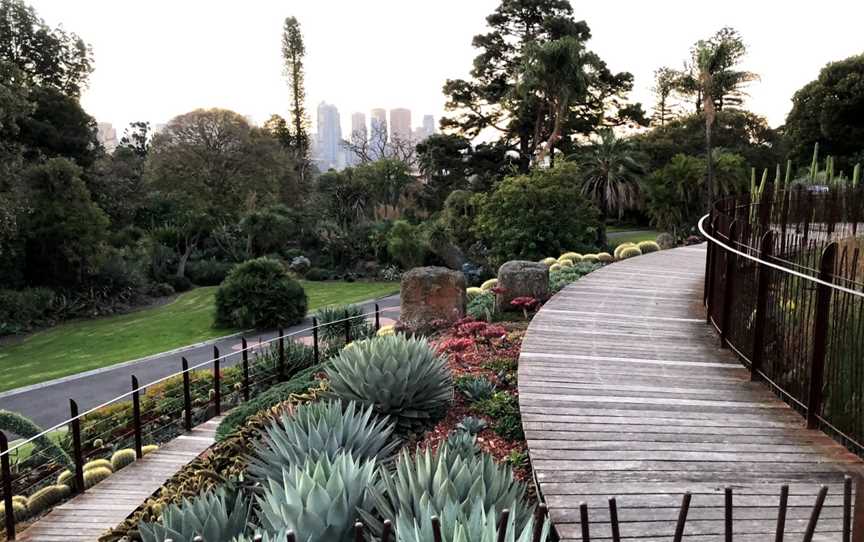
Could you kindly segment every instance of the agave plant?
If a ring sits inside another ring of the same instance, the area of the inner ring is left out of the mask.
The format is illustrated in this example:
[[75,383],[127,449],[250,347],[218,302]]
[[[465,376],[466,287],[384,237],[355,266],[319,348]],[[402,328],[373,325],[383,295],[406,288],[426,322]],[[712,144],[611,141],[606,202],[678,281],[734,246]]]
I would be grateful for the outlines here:
[[355,460],[350,453],[344,453],[331,460],[323,455],[316,461],[308,460],[301,465],[293,465],[283,470],[282,480],[269,480],[263,497],[258,498],[260,512],[259,517],[262,528],[270,532],[275,532],[292,530],[299,535],[298,540],[305,542],[351,542],[353,527],[359,508],[368,509],[373,505],[372,493],[378,484],[378,475],[375,460]]
[[363,308],[358,305],[338,305],[321,308],[317,311],[315,315],[321,327],[319,331],[324,342],[330,347],[335,348],[345,344],[346,334],[345,329],[347,320],[352,340],[361,340],[373,336],[375,332],[374,328],[363,315]]
[[329,362],[326,372],[329,379],[331,393],[346,401],[354,401],[373,408],[378,414],[391,416],[400,428],[405,430],[412,429],[440,414],[452,400],[452,378],[446,359],[435,352],[424,339],[408,338],[400,335],[375,338],[355,343],[352,348],[343,350]]
[[470,416],[466,416],[455,426],[461,431],[471,435],[475,435],[483,431],[488,425],[486,421],[481,418]]
[[[393,521],[427,521],[429,517],[428,505],[435,514],[441,514],[452,502],[467,514],[476,503],[480,503],[486,512],[498,514],[505,508],[509,509],[517,527],[521,530],[530,519],[531,512],[525,502],[526,486],[515,478],[509,466],[497,464],[489,454],[458,454],[449,445],[443,445],[434,453],[428,449],[416,452],[413,456],[404,449],[393,473],[382,471],[382,486],[372,490],[375,508],[383,518]],[[372,512],[373,508],[363,507],[360,512],[364,520],[377,536],[384,526]]]
[[441,529],[441,541],[446,542],[527,542],[534,540],[544,542],[549,539],[550,525],[547,519],[540,528],[540,539],[532,538],[535,528],[534,519],[530,517],[521,529],[516,523],[516,519],[511,513],[505,524],[503,537],[499,532],[499,515],[487,511],[481,502],[477,501],[468,509],[454,502],[448,502],[441,511],[436,511],[427,502],[424,507],[423,514],[418,517],[403,515],[398,516],[395,524],[399,542],[438,542],[438,538],[434,535],[431,519],[432,515],[438,515]]
[[491,397],[496,389],[495,385],[487,379],[481,376],[468,376],[470,377],[458,379],[457,387],[462,394],[471,402],[476,402],[485,400]]
[[450,432],[447,439],[441,444],[442,449],[446,448],[448,453],[452,456],[457,456],[465,458],[472,457],[480,453],[480,451],[476,444],[476,436],[466,431],[457,430]]
[[201,536],[206,541],[230,540],[243,534],[246,530],[250,518],[251,501],[243,496],[241,492],[223,488],[216,491],[204,493],[193,499],[185,499],[179,504],[166,507],[159,522],[153,523],[145,522],[138,524],[142,542],[163,542],[170,539],[175,542],[192,542],[196,536]]
[[276,421],[267,428],[267,435],[253,446],[253,451],[248,470],[252,478],[262,481],[281,478],[283,467],[302,463],[307,459],[314,461],[323,455],[332,460],[341,452],[349,452],[357,459],[385,459],[392,455],[399,442],[392,437],[395,425],[388,423],[387,418],[379,418],[374,415],[372,405],[366,408],[360,407],[354,402],[349,402],[344,408],[340,401],[327,401],[300,406],[292,413],[284,413],[280,421]]

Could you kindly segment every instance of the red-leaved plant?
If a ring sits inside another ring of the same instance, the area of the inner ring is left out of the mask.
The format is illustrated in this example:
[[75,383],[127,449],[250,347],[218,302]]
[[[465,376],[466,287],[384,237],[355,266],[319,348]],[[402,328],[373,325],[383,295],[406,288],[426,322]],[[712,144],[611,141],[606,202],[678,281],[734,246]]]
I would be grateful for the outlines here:
[[529,311],[535,310],[539,304],[538,300],[536,298],[527,296],[519,297],[512,299],[510,303],[511,307],[522,310],[525,318],[528,319]]

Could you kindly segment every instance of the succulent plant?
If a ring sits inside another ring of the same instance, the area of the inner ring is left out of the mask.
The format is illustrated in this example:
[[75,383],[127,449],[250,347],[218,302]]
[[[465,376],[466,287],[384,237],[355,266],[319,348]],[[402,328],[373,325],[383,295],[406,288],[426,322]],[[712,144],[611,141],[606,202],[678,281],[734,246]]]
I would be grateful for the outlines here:
[[581,263],[598,263],[599,259],[597,255],[595,254],[584,254]]
[[70,470],[65,470],[61,472],[57,479],[57,485],[66,485],[72,487],[74,483],[74,475]]
[[372,406],[378,414],[390,416],[401,429],[410,429],[439,415],[452,400],[452,378],[446,358],[436,353],[425,339],[395,335],[358,341],[355,348],[344,350],[329,361],[326,371],[330,384],[330,393],[346,401],[355,401],[365,406]]
[[467,458],[472,457],[480,453],[480,449],[476,446],[476,436],[466,431],[456,429],[450,432],[445,440],[440,444],[439,452],[446,448],[448,454],[453,457],[460,457]]
[[567,252],[558,257],[558,261],[565,260],[569,260],[575,263],[580,262],[582,258],[581,254],[574,252]]
[[[480,503],[486,512],[498,514],[505,508],[509,509],[519,530],[530,520],[531,512],[525,501],[526,486],[515,478],[509,466],[497,464],[489,454],[466,455],[457,453],[451,446],[444,444],[434,454],[430,449],[419,450],[412,456],[408,450],[403,450],[393,473],[382,469],[382,485],[371,490],[374,497],[374,508],[382,518],[396,522],[398,517],[405,521],[427,521],[430,516],[426,504],[430,506],[434,514],[440,514],[451,502],[467,513],[476,503]],[[361,515],[374,534],[379,535],[383,525],[368,506],[361,509]]]
[[316,461],[307,460],[302,465],[292,465],[283,470],[281,479],[269,479],[263,496],[258,498],[259,518],[262,528],[268,531],[292,530],[301,535],[303,541],[349,542],[353,539],[353,527],[359,509],[369,509],[373,506],[372,492],[378,484],[378,471],[374,460],[356,460],[349,454],[340,454],[332,460],[323,455]]
[[374,328],[366,319],[363,308],[359,305],[338,305],[323,308],[317,311],[315,315],[320,326],[319,333],[323,342],[332,347],[337,347],[345,344],[345,319],[348,318],[351,338],[356,341],[370,337],[375,334]]
[[481,287],[470,287],[466,289],[466,296],[469,301],[482,294],[484,291]]
[[482,283],[480,287],[483,291],[492,291],[490,290],[498,285],[498,279],[496,278],[492,278]]
[[616,260],[620,258],[620,252],[627,248],[634,247],[637,245],[631,242],[626,242],[616,246],[613,252],[613,256]]
[[142,447],[142,455],[145,456],[149,454],[150,453],[157,451],[160,447],[157,445],[146,445]]
[[102,466],[98,467],[95,467],[88,470],[84,471],[84,486],[88,489],[111,476],[113,472],[110,468]]
[[557,263],[557,259],[553,257],[548,257],[543,259],[538,263],[542,263],[545,264],[548,268],[548,266],[552,266],[553,264]]
[[599,262],[604,263],[610,263],[614,261],[614,259],[612,255],[607,252],[603,252],[596,254],[596,256]]
[[[565,260],[559,260],[557,264],[560,268],[571,268],[575,265],[573,261],[568,259],[563,259]],[[551,271],[551,266],[550,269]]]
[[660,251],[661,249],[660,245],[654,241],[647,240],[640,242],[637,246],[642,253],[643,254]]
[[458,429],[471,435],[475,435],[483,431],[489,424],[481,418],[470,416],[466,416],[456,426]]
[[97,468],[107,468],[113,472],[110,461],[106,459],[97,459],[86,463],[83,467],[85,473],[89,470]]
[[553,272],[556,271],[560,270],[562,267],[562,265],[558,263],[554,263],[556,264],[552,264],[549,268],[549,270]]
[[467,376],[459,379],[456,385],[457,389],[471,402],[481,401],[490,398],[495,391],[496,387],[491,381],[481,376]]
[[433,542],[437,539],[432,527],[431,516],[438,516],[442,540],[449,542],[461,541],[480,542],[529,542],[533,540],[544,542],[549,539],[551,524],[546,519],[540,530],[540,539],[533,538],[534,528],[534,518],[529,518],[523,527],[518,527],[515,516],[510,514],[504,527],[505,531],[503,537],[499,532],[500,515],[486,510],[482,503],[478,501],[468,509],[453,502],[449,502],[440,510],[436,510],[428,503],[421,507],[421,515],[415,516],[400,513],[395,522],[399,542]]
[[[19,495],[20,496],[13,496],[13,518],[17,521],[22,521],[28,518],[30,514],[29,510],[27,507],[27,498]],[[2,506],[2,502],[0,502],[0,525],[2,525],[5,520],[5,506]]]
[[327,401],[299,406],[292,413],[284,412],[280,420],[270,425],[264,438],[254,444],[248,469],[251,476],[263,482],[267,479],[280,479],[284,467],[325,456],[332,460],[340,453],[349,452],[357,459],[383,459],[391,457],[399,442],[393,438],[394,425],[388,423],[388,419],[375,416],[372,406],[360,407],[356,402],[348,402],[347,407],[338,401]]
[[98,438],[93,441],[92,446],[92,447],[96,449],[100,449],[104,447],[104,443],[103,439],[99,438]]
[[395,325],[393,324],[383,326],[377,331],[376,336],[385,336],[394,335],[396,332]]
[[223,488],[213,492],[205,492],[192,499],[183,499],[181,503],[168,506],[163,510],[160,522],[142,522],[138,526],[142,542],[163,542],[170,539],[175,542],[191,542],[196,536],[200,536],[206,541],[227,541],[245,533],[251,512],[251,501],[243,496],[240,492],[229,491]]
[[39,490],[30,496],[27,501],[27,508],[31,515],[39,514],[47,510],[67,497],[71,494],[71,488],[66,485],[50,485]]
[[111,456],[111,464],[112,470],[116,472],[132,463],[136,460],[136,454],[134,449],[120,449]]
[[620,251],[619,254],[618,259],[621,260],[642,255],[641,250],[637,247],[633,246],[631,247],[627,247]]

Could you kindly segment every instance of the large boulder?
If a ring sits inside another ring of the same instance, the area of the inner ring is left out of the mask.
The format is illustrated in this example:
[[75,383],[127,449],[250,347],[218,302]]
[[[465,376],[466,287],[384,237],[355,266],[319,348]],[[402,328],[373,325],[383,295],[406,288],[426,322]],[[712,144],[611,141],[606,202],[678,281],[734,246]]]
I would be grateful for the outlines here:
[[656,241],[660,248],[664,250],[674,248],[676,244],[674,237],[670,234],[665,232],[657,235]]
[[515,260],[504,263],[499,269],[496,299],[498,311],[512,310],[511,300],[521,297],[531,297],[543,302],[549,297],[549,269],[545,264],[536,262]]
[[441,322],[454,322],[464,317],[467,301],[465,276],[461,273],[442,267],[419,267],[404,273],[401,280],[401,308],[400,321],[403,325],[422,332],[431,329]]

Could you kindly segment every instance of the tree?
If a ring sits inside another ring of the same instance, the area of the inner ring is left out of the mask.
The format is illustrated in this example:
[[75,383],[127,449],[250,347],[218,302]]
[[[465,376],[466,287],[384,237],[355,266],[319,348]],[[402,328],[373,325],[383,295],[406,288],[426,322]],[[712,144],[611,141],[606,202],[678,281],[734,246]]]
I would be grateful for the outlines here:
[[[486,18],[491,31],[474,37],[473,43],[480,51],[474,62],[470,80],[447,80],[443,91],[448,97],[446,107],[451,115],[441,120],[442,128],[449,128],[470,139],[484,132],[496,132],[499,136],[499,143],[518,155],[519,170],[527,171],[541,143],[549,141],[554,129],[554,105],[543,95],[537,92],[517,93],[528,50],[568,36],[583,45],[591,36],[586,22],[573,20],[571,3],[566,0],[502,0],[501,5]],[[594,55],[589,55],[585,67],[586,89],[577,96],[569,96],[569,106],[561,123],[560,138],[565,142],[574,135],[589,134],[599,126],[620,124],[631,120],[643,122],[641,108],[624,103],[624,95],[632,89],[632,75],[628,73],[613,74],[603,61]]]
[[474,231],[489,248],[493,263],[498,264],[513,258],[534,260],[572,250],[580,250],[591,246],[595,240],[598,224],[598,213],[595,207],[582,195],[576,165],[564,162],[550,169],[535,169],[531,173],[505,178],[491,194],[481,194],[477,196],[478,210],[474,225]]
[[386,124],[373,123],[371,127],[371,133],[368,138],[365,130],[353,132],[349,140],[343,140],[341,144],[345,151],[351,155],[357,164],[366,164],[381,160],[396,160],[402,162],[410,169],[414,169],[418,164],[416,148],[417,143],[412,137],[404,138],[397,136],[390,137]]
[[792,109],[786,119],[785,131],[790,142],[792,155],[799,164],[808,164],[815,144],[819,143],[821,153],[836,156],[838,168],[848,168],[856,161],[864,159],[864,53],[841,61],[830,63],[821,70],[817,79],[800,88],[794,95]]
[[358,166],[354,170],[355,175],[360,181],[368,186],[375,203],[383,206],[386,213],[388,206],[392,209],[394,214],[398,213],[398,207],[405,190],[414,180],[406,164],[396,159],[384,159]]
[[85,86],[92,70],[92,52],[89,46],[74,33],[68,33],[61,28],[51,29],[40,19],[33,8],[28,6],[21,0],[0,0],[0,62],[5,62],[17,67],[28,86],[37,86],[58,91],[69,97],[78,97]]
[[366,220],[371,213],[374,199],[370,186],[359,176],[355,175],[355,168],[347,168],[341,172],[329,171],[321,175],[318,179],[319,204],[327,216],[341,229],[345,231],[358,223]]
[[433,134],[417,145],[419,168],[424,180],[422,199],[423,205],[427,210],[434,211],[439,210],[450,193],[456,190],[467,188],[469,172],[469,157],[472,151],[470,142],[463,137],[451,134]]
[[679,81],[680,75],[677,71],[667,67],[662,67],[654,72],[655,80],[654,87],[651,89],[656,98],[654,112],[651,118],[655,125],[663,126],[675,117],[675,106],[669,102],[673,94],[679,86]]
[[599,224],[597,241],[600,246],[606,246],[606,230],[605,223],[610,214],[615,213],[620,217],[626,209],[632,207],[635,203],[639,187],[639,180],[644,169],[630,141],[618,138],[611,129],[600,132],[598,140],[583,148],[574,156],[582,183],[582,193],[590,198],[599,210]]
[[131,152],[143,160],[149,153],[152,134],[149,122],[143,121],[137,121],[131,123],[129,127],[125,129],[118,146],[118,149],[125,149]]
[[26,182],[30,197],[30,210],[25,216],[21,229],[26,243],[27,280],[33,285],[72,286],[80,284],[98,256],[101,243],[105,237],[108,221],[104,214],[93,201],[81,176],[82,170],[66,158],[52,158],[43,164],[32,167],[26,174]]
[[646,209],[654,227],[668,232],[678,239],[686,235],[703,213],[704,203],[702,196],[705,192],[700,189],[705,169],[704,159],[678,154],[664,167],[656,171],[646,178],[642,188],[646,194]]
[[309,123],[305,107],[305,83],[304,60],[306,52],[303,38],[299,23],[295,17],[287,17],[283,25],[282,44],[283,71],[288,83],[291,107],[291,121],[290,142],[289,146],[293,151],[301,182],[304,182],[309,168],[309,153],[310,141],[308,133],[308,127]]

